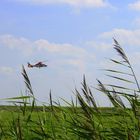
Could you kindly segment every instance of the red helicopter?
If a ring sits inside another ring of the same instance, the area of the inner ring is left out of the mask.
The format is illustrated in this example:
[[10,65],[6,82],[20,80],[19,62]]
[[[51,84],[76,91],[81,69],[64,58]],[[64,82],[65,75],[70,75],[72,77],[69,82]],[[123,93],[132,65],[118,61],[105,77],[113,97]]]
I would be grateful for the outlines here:
[[38,68],[47,67],[47,65],[42,62],[39,62],[35,64],[30,64],[29,62],[27,63],[29,68],[33,68],[34,67]]

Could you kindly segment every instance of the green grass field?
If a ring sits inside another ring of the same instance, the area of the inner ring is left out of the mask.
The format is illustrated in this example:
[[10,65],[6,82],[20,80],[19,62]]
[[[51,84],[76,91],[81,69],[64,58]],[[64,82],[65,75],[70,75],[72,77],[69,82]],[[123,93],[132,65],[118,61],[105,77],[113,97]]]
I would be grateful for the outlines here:
[[[24,139],[28,140],[32,139],[36,140],[40,139],[60,139],[70,140],[99,139],[129,139],[128,131],[132,132],[137,132],[137,130],[135,131],[135,123],[132,117],[133,115],[132,111],[128,109],[124,110],[113,108],[99,108],[100,113],[92,115],[91,118],[87,118],[85,112],[80,108],[60,107],[53,107],[53,111],[51,107],[35,107],[33,112],[31,114],[31,107],[28,107],[24,115],[22,109],[18,107],[12,106],[1,106],[0,109],[0,128],[1,139],[9,140],[14,139]],[[133,134],[133,138],[138,137],[137,134]],[[94,111],[94,107],[90,109]]]

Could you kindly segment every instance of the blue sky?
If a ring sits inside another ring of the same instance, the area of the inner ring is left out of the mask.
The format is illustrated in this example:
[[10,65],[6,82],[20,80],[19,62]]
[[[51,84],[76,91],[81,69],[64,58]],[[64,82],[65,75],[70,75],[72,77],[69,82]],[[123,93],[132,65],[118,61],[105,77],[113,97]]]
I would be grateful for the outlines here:
[[[72,92],[75,87],[80,88],[83,74],[85,74],[88,82],[90,86],[97,86],[96,77],[105,81],[109,81],[99,69],[107,67],[107,68],[111,67],[111,64],[106,62],[105,57],[115,57],[116,53],[114,54],[112,37],[115,37],[120,43],[126,51],[130,59],[134,66],[136,73],[140,80],[140,75],[138,71],[140,67],[139,63],[140,55],[140,0],[124,0],[126,1],[118,0],[76,0],[0,0],[0,17],[1,21],[0,28],[0,78],[1,91],[0,98],[4,98],[16,96],[25,91],[25,87],[21,73],[21,66],[24,65],[30,77],[36,97],[42,101],[46,101],[48,100],[50,88],[55,99],[61,97],[69,100],[73,94]],[[42,61],[47,60],[48,68],[38,69],[30,69],[26,67],[28,61],[34,63],[41,60]],[[96,98],[101,100],[99,104],[106,105],[106,99],[100,93],[96,93]],[[93,92],[96,92],[93,88]]]

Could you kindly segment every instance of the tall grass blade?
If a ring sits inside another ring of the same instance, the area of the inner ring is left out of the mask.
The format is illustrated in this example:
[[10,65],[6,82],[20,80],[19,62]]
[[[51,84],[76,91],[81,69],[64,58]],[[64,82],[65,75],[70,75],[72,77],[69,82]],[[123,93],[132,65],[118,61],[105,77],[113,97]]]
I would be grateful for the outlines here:
[[24,82],[25,82],[27,88],[31,94],[32,95],[34,95],[33,92],[31,84],[25,69],[23,65],[22,68],[22,74],[24,78]]

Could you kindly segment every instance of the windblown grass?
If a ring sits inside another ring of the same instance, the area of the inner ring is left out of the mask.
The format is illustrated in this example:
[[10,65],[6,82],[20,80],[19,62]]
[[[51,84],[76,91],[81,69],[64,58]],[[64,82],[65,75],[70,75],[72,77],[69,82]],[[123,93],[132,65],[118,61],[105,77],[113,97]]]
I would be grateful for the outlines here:
[[[103,84],[98,78],[97,82],[98,82],[97,92],[101,92],[107,96],[112,104],[112,108],[102,108],[98,106],[92,92],[91,88],[87,84],[85,76],[83,76],[82,86],[80,91],[75,88],[75,98],[76,102],[73,100],[70,102],[63,100],[67,105],[67,107],[62,107],[59,102],[53,101],[52,95],[50,90],[50,101],[49,105],[42,104],[39,108],[37,105],[37,99],[35,98],[31,83],[24,66],[22,68],[22,73],[26,87],[28,92],[24,95],[18,97],[8,98],[7,100],[13,103],[15,107],[0,108],[1,115],[0,118],[0,139],[3,140],[136,140],[140,138],[140,99],[139,97],[140,87],[132,66],[128,58],[123,49],[118,42],[114,38],[114,48],[120,56],[120,60],[110,59],[111,62],[124,68],[124,71],[117,69],[104,69],[108,77],[118,81],[119,85],[110,83],[108,84]],[[129,107],[125,104],[124,99],[128,101]],[[135,88],[130,88],[129,84],[133,84]],[[127,87],[120,83],[126,83]]]

